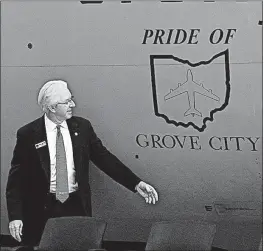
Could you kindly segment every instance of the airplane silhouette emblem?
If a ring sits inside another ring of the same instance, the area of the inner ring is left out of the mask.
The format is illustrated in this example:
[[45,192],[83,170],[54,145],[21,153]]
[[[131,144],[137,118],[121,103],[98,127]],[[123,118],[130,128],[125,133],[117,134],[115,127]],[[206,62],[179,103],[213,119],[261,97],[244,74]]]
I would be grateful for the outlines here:
[[169,93],[164,96],[164,100],[166,101],[170,99],[185,93],[187,93],[189,105],[189,109],[184,113],[184,116],[192,115],[193,117],[196,115],[202,117],[202,113],[195,108],[195,93],[202,95],[217,101],[220,101],[220,98],[214,94],[213,93],[211,89],[207,90],[203,85],[204,84],[199,84],[194,81],[193,80],[193,76],[192,72],[189,68],[187,71],[187,81],[182,84],[179,83],[177,88],[173,89],[170,89]]

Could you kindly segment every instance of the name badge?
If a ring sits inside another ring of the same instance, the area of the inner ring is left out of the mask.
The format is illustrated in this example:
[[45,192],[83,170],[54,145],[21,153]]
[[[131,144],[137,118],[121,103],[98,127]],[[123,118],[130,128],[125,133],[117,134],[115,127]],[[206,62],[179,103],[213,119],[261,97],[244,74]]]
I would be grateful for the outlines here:
[[46,146],[46,141],[45,141],[35,144],[36,149]]

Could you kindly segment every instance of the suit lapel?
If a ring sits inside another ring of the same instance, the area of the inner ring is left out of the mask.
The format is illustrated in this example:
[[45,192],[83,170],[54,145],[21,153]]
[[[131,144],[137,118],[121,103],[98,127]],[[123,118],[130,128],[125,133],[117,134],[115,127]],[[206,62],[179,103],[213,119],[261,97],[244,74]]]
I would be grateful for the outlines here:
[[82,153],[81,155],[82,151],[81,146],[82,146],[81,141],[81,135],[79,126],[76,120],[73,116],[71,119],[67,120],[66,120],[70,134],[72,142],[73,156],[76,173],[76,179],[78,182],[79,178],[80,172],[82,160],[81,161]]
[[[50,158],[47,138],[45,126],[44,116],[43,116],[37,120],[34,126],[34,141],[36,149],[40,159],[41,165],[49,182],[50,182]],[[73,155],[75,168],[76,172],[76,178],[78,181],[79,177],[80,169],[82,152],[81,145],[82,147],[81,140],[81,136],[79,126],[74,117],[70,118],[72,119],[66,120],[70,134],[72,142]],[[40,147],[37,146],[42,146]]]
[[46,131],[45,127],[44,116],[43,116],[37,120],[34,127],[34,141],[36,149],[40,159],[41,165],[49,182],[50,182],[50,159]]

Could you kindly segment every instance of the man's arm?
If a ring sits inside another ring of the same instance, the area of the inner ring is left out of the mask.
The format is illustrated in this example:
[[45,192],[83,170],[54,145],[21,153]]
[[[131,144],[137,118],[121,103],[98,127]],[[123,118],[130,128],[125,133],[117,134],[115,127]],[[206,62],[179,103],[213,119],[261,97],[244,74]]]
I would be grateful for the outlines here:
[[116,181],[132,191],[135,192],[137,191],[146,201],[146,203],[152,204],[151,203],[155,204],[158,200],[158,194],[154,188],[148,184],[143,181],[137,176],[127,167],[115,156],[106,149],[103,145],[101,141],[97,136],[94,131],[90,124],[91,140],[90,144],[91,150],[91,159],[95,164],[97,166],[112,178]]
[[106,149],[103,145],[101,141],[97,136],[92,127],[90,123],[89,124],[90,139],[91,159],[94,164],[112,178],[117,182],[121,184],[130,190],[134,192],[136,192],[136,186],[140,183],[141,179],[135,174],[126,166],[115,156]]
[[22,136],[18,130],[17,136],[17,140],[16,145],[14,149],[13,156],[11,163],[11,169],[10,169],[7,183],[6,192],[7,207],[9,219],[10,223],[9,224],[10,233],[16,240],[21,241],[20,235],[22,234],[23,220],[22,210],[23,192],[23,178],[25,175],[25,171],[23,167],[25,156],[25,144],[23,143]]

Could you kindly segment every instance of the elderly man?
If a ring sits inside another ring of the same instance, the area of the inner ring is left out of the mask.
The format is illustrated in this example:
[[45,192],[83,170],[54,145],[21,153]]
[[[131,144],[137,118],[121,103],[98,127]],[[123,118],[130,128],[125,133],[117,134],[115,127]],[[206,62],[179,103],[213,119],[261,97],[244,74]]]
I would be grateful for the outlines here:
[[11,164],[6,191],[8,213],[10,222],[9,227],[11,235],[18,241],[26,245],[36,245],[39,241],[47,219],[51,217],[72,216],[91,216],[91,194],[89,184],[89,161],[91,160],[94,164],[117,182],[134,192],[138,192],[147,202],[155,204],[158,199],[158,195],[154,188],[143,181],[103,146],[101,141],[96,135],[89,121],[83,118],[73,116],[73,110],[75,103],[65,81],[55,80],[46,83],[40,90],[38,97],[38,103],[44,112],[44,116],[20,128],[17,133],[17,140]]

